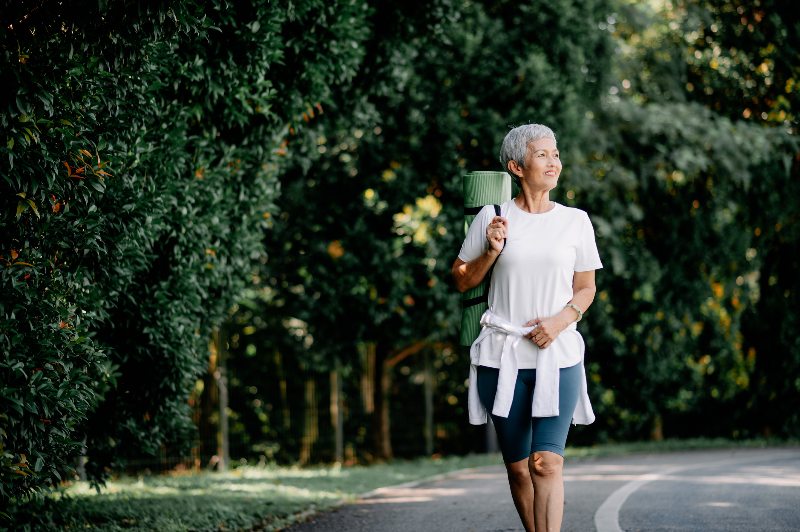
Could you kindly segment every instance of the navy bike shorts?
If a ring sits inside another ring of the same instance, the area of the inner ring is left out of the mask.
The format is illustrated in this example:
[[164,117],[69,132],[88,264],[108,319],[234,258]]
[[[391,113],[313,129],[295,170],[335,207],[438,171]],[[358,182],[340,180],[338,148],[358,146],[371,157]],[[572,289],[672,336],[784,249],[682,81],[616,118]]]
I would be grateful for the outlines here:
[[[512,403],[508,418],[491,415],[496,431],[504,462],[511,463],[527,458],[536,451],[549,451],[563,456],[567,437],[574,412],[577,404],[581,379],[581,364],[560,369],[559,396],[559,416],[532,418],[532,400],[536,375],[536,369],[519,369]],[[477,383],[480,400],[488,411],[492,412],[500,369],[482,366],[478,366]]]

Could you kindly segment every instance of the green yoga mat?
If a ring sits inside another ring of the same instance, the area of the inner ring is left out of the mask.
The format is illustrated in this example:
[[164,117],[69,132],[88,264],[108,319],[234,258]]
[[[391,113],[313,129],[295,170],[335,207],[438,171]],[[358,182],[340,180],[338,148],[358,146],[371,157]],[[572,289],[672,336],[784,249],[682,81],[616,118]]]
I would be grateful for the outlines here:
[[[473,171],[465,174],[463,178],[464,213],[464,228],[465,234],[481,207],[485,205],[501,204],[511,199],[512,195],[512,182],[508,173],[497,171]],[[487,292],[489,279],[484,279],[480,284],[462,294],[462,313],[460,339],[460,346],[470,346],[477,337],[480,331],[480,318],[487,308],[485,297],[481,297]],[[467,306],[464,303],[477,298],[482,298],[481,302]]]

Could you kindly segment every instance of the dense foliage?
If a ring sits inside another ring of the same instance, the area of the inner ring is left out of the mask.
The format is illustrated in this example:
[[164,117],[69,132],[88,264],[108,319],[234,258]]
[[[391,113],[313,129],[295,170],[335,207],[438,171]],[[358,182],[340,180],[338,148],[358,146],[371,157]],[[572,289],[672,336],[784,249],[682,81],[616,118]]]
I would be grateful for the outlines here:
[[[540,121],[563,124],[563,145],[575,148],[588,132],[586,115],[598,101],[611,55],[610,32],[596,30],[608,7],[602,2],[563,3],[539,9],[525,3],[438,1],[421,8],[402,2],[382,4],[373,17],[374,32],[356,83],[341,96],[334,111],[306,132],[311,138],[299,147],[304,152],[282,176],[281,212],[265,239],[269,257],[254,289],[260,296],[237,317],[240,339],[231,363],[239,411],[251,427],[269,426],[269,432],[241,431],[253,452],[271,445],[291,448],[302,436],[296,423],[287,423],[272,360],[276,350],[295,368],[297,360],[311,375],[329,371],[337,360],[352,373],[353,386],[345,392],[352,425],[346,436],[359,455],[392,456],[393,442],[403,454],[423,452],[422,390],[408,381],[421,382],[426,356],[436,368],[436,419],[447,450],[468,451],[475,438],[466,438],[465,391],[466,362],[452,344],[459,317],[458,297],[449,279],[450,266],[463,236],[461,176],[466,169],[495,169],[497,143],[509,122]],[[373,382],[372,400],[360,398],[357,383],[362,377]],[[303,392],[296,381],[292,403],[302,415]],[[366,361],[363,350],[374,350],[374,360]]]
[[0,385],[2,398],[2,497],[18,496],[63,477],[80,453],[89,456],[88,472],[99,479],[106,468],[123,465],[126,457],[189,444],[193,430],[186,398],[207,362],[207,338],[239,295],[252,261],[260,256],[263,227],[277,191],[277,178],[286,142],[330,95],[330,87],[351,78],[362,53],[364,5],[356,3],[293,2],[279,9],[270,2],[175,2],[173,6],[86,2],[43,6],[25,1],[3,10],[2,70],[5,80],[2,107],[2,270],[0,322],[4,352]]
[[800,51],[797,16],[783,1],[749,4],[727,1],[686,1],[667,3],[658,12],[636,3],[621,6],[618,34],[621,52],[615,62],[616,76],[602,114],[604,140],[592,155],[597,177],[628,207],[630,215],[620,216],[626,209],[608,202],[607,190],[599,191],[593,209],[604,217],[608,233],[624,246],[611,245],[612,259],[622,258],[608,294],[615,313],[614,326],[597,346],[629,358],[631,363],[598,370],[607,382],[601,396],[611,405],[609,434],[643,437],[698,434],[737,437],[764,435],[797,436],[798,414],[788,399],[800,393],[800,382],[792,377],[800,363],[796,331],[797,313],[792,310],[800,294],[795,275],[798,257],[792,250],[797,240],[798,194],[797,92],[794,88]]
[[[316,377],[321,386],[315,409],[327,410],[326,375],[336,357],[350,371],[348,440],[356,449],[382,451],[369,437],[381,429],[380,420],[367,420],[357,380],[371,373],[376,386],[382,373],[365,361],[362,342],[377,344],[377,365],[422,342],[428,345],[392,368],[392,443],[402,452],[422,452],[423,381],[426,356],[433,356],[436,379],[435,413],[438,451],[480,449],[483,443],[466,424],[464,414],[466,362],[452,344],[459,304],[449,281],[449,267],[460,242],[460,177],[465,169],[495,168],[495,151],[508,124],[526,120],[543,121],[556,127],[566,167],[555,199],[591,212],[606,268],[598,273],[599,297],[584,323],[597,424],[573,432],[575,442],[704,434],[736,437],[797,434],[796,413],[780,399],[798,394],[798,384],[778,368],[797,365],[791,303],[798,293],[788,276],[796,254],[788,253],[797,219],[794,197],[797,149],[791,112],[798,38],[791,20],[777,18],[780,5],[752,8],[725,1],[665,4],[660,11],[639,3],[592,4],[581,10],[568,1],[533,7],[517,3],[454,2],[448,9],[385,16],[397,26],[379,26],[386,9],[375,12],[381,40],[369,47],[364,71],[370,75],[344,97],[356,110],[333,114],[309,132],[308,150],[285,175],[281,211],[265,241],[271,257],[254,287],[252,302],[236,316],[232,370],[240,453],[296,456],[305,408],[302,385],[281,387],[274,364],[258,365],[283,353],[293,369]],[[766,63],[777,82],[764,84],[764,53],[777,57]],[[319,457],[330,457],[331,438],[320,437]]]

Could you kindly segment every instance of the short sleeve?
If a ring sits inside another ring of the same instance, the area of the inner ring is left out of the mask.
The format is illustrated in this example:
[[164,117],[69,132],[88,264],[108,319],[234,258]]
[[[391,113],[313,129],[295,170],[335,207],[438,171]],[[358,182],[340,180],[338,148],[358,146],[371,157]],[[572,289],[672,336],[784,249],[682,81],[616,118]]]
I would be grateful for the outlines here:
[[584,211],[583,216],[584,220],[582,225],[579,243],[577,247],[577,251],[575,265],[575,271],[580,272],[596,270],[603,267],[596,244],[593,226],[588,215]]
[[477,214],[469,228],[466,236],[459,253],[458,258],[465,262],[469,262],[477,258],[488,249],[488,242],[486,239],[486,228],[493,217],[494,209],[492,205],[487,205]]

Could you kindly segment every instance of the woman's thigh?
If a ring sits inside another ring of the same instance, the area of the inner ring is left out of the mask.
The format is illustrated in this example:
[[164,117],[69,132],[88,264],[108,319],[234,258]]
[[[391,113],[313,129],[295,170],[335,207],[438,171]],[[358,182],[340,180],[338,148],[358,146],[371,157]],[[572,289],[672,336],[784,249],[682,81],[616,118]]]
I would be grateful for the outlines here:
[[530,449],[530,455],[537,451],[549,451],[563,456],[567,437],[579,396],[581,377],[581,363],[571,367],[560,369],[559,390],[559,416],[539,418],[533,418],[532,427],[532,441]]
[[[523,372],[532,370],[520,370],[515,387],[511,408],[507,418],[492,415],[492,419],[497,435],[503,458],[505,463],[511,463],[527,458],[530,454],[532,438],[531,425],[532,388],[525,381],[530,380],[521,378]],[[479,396],[485,408],[490,412],[493,408],[499,373],[499,369],[479,366],[477,383]]]

